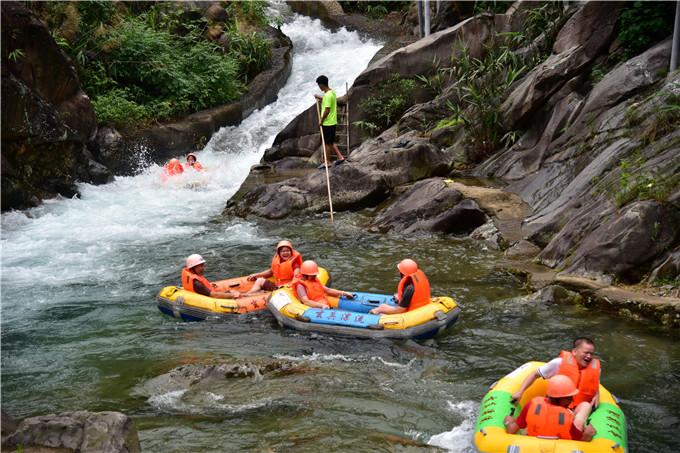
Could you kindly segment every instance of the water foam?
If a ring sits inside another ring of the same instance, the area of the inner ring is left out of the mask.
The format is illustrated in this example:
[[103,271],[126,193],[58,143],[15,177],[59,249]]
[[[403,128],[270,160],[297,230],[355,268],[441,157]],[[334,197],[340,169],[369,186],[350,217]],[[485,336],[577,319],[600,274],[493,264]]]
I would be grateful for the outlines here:
[[472,443],[476,413],[478,409],[478,403],[471,401],[466,401],[456,402],[448,401],[448,410],[464,419],[458,426],[454,426],[450,431],[434,435],[429,439],[428,444],[442,448],[455,453],[472,453],[477,452]]

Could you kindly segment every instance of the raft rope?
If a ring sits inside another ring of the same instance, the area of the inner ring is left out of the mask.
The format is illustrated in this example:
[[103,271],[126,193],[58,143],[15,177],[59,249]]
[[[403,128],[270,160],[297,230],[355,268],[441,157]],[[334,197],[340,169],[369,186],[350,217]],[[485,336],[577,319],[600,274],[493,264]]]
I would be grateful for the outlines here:
[[329,175],[328,161],[326,153],[325,141],[322,128],[320,111],[319,102],[315,102],[319,121],[319,130],[321,135],[322,147],[322,152],[324,157],[324,161],[326,176],[329,202],[331,223],[334,223],[334,217],[332,201],[330,182]]

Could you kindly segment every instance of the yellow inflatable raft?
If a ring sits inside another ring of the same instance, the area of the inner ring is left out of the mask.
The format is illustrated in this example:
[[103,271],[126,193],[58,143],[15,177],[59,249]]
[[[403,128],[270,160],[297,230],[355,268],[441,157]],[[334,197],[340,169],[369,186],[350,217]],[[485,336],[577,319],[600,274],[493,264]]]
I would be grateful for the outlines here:
[[[178,286],[167,286],[161,290],[157,298],[157,306],[161,312],[186,321],[198,321],[210,318],[218,318],[231,315],[259,311],[266,309],[266,302],[272,292],[262,291],[252,295],[233,299],[221,299],[213,298],[185,290]],[[234,290],[244,293],[252,289],[254,282],[248,280],[246,276],[213,282],[216,290],[222,292]],[[324,284],[328,284],[330,276],[326,269],[319,268],[319,280]]]
[[327,298],[333,309],[325,309],[311,308],[298,300],[291,287],[284,287],[274,292],[266,304],[281,326],[299,330],[360,337],[405,339],[410,338],[422,339],[431,337],[444,330],[456,321],[461,309],[451,297],[434,297],[428,305],[401,314],[385,315],[378,315],[367,313],[382,303],[395,304],[394,298],[389,295],[356,292],[353,299],[332,297]]
[[502,420],[508,415],[519,416],[522,407],[537,396],[544,396],[547,388],[547,381],[539,378],[525,391],[519,404],[512,404],[511,395],[518,390],[525,379],[544,363],[540,362],[528,362],[504,377],[493,385],[482,401],[474,435],[474,443],[479,452],[492,453],[622,453],[628,452],[626,422],[625,417],[614,396],[603,385],[599,387],[600,403],[588,419],[597,432],[592,441],[587,442],[559,439],[542,438],[518,434],[507,434]]

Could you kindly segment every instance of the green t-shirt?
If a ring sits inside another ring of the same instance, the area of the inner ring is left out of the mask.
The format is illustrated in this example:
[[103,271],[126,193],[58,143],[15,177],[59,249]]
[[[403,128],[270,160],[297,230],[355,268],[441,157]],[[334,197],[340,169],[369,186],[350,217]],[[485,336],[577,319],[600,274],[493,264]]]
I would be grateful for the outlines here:
[[330,109],[329,114],[323,122],[323,125],[328,126],[337,125],[337,109],[336,94],[334,90],[329,90],[324,93],[322,103],[321,112],[322,116],[328,106]]

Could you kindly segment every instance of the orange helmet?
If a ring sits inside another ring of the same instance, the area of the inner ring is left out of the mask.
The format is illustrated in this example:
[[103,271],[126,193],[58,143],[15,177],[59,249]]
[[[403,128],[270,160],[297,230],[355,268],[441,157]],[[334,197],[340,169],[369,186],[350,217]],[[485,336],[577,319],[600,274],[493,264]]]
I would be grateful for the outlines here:
[[312,276],[316,276],[319,272],[317,263],[311,260],[308,260],[303,262],[300,269],[300,273],[303,275]]
[[285,247],[287,247],[291,249],[292,252],[293,248],[291,242],[287,240],[282,240],[280,241],[279,241],[276,247],[276,251],[278,252],[280,248]]
[[198,265],[206,263],[205,262],[205,261],[201,255],[197,254],[191,254],[186,260],[186,266],[189,270],[190,269]]
[[576,387],[572,380],[567,376],[558,374],[554,376],[548,380],[547,396],[554,398],[561,398],[566,397],[573,396],[579,393],[579,391]]
[[397,266],[398,270],[404,275],[410,275],[415,273],[418,269],[418,264],[413,260],[408,258],[401,261]]

